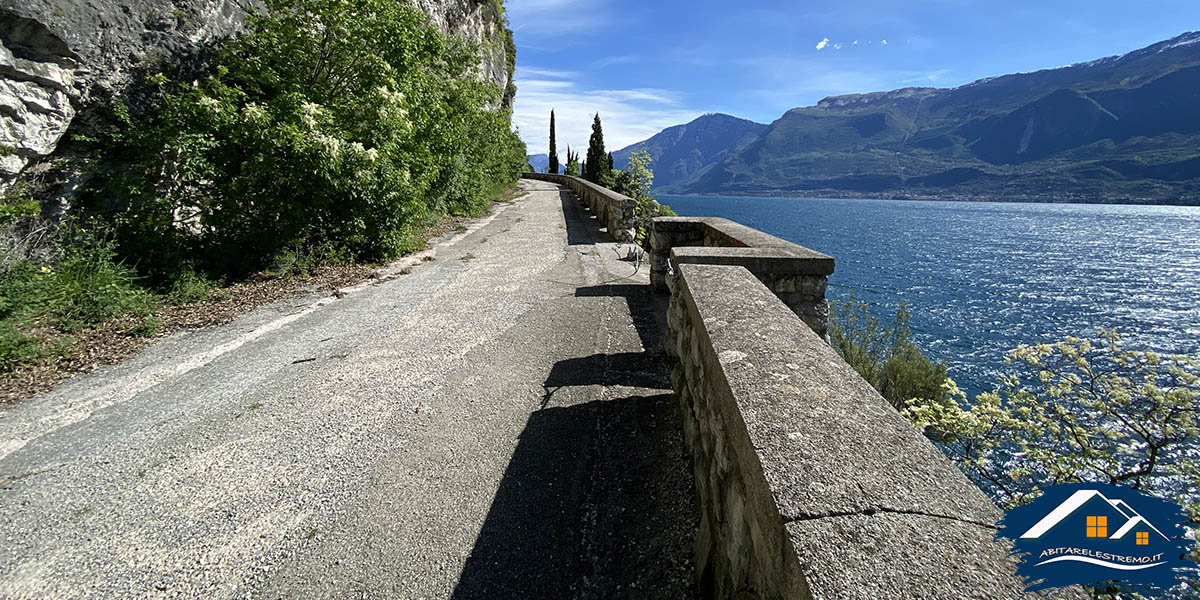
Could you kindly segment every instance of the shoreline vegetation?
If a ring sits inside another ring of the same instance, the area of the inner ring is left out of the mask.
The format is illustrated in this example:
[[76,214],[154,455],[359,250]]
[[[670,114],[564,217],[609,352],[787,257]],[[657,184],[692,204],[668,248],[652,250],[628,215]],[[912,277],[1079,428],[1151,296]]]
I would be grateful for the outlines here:
[[[229,321],[252,308],[306,289],[330,289],[371,276],[371,268],[423,248],[427,238],[464,219],[480,215],[514,186],[526,164],[525,147],[511,125],[511,108],[502,101],[513,85],[499,86],[479,76],[480,49],[437,30],[418,8],[389,0],[364,0],[353,7],[325,0],[267,0],[265,11],[248,17],[246,34],[215,47],[207,68],[199,75],[159,64],[163,71],[146,73],[135,104],[119,97],[107,107],[108,116],[72,134],[83,155],[71,159],[82,182],[65,216],[44,219],[41,207],[53,204],[53,191],[33,177],[9,188],[0,201],[0,403],[41,390],[69,375],[124,358],[166,332]],[[502,4],[497,2],[498,19],[508,31]]]
[[[1200,436],[1200,358],[1126,349],[1117,332],[1101,331],[1088,338],[1071,337],[1052,344],[1020,345],[1005,356],[1006,369],[992,390],[969,398],[947,374],[946,364],[930,360],[912,341],[909,310],[903,303],[890,323],[872,314],[870,306],[851,292],[847,300],[830,302],[829,340],[838,353],[908,420],[921,429],[960,469],[1004,509],[1026,504],[1040,495],[1042,488],[1058,484],[1095,482],[1122,485],[1181,504],[1193,530],[1200,526],[1200,461],[1194,448]],[[1117,599],[1121,589],[1093,589],[1092,598]],[[1200,592],[1200,580],[1190,577],[1184,584],[1192,593]],[[1200,563],[1200,544],[1193,544],[1190,559]]]

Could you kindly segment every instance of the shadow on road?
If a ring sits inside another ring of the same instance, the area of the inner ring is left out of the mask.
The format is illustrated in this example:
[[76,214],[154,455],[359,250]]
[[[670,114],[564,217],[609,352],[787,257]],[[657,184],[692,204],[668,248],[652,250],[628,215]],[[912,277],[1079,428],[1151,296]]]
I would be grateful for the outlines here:
[[456,600],[511,598],[693,598],[691,555],[695,513],[690,469],[683,456],[678,413],[672,394],[661,394],[592,402],[566,407],[551,407],[531,414],[453,595]]
[[669,299],[667,295],[654,293],[647,284],[624,284],[615,283],[576,288],[575,297],[617,297],[625,299],[629,311],[643,348],[650,352],[656,353],[663,347],[665,332],[665,316]]
[[670,389],[671,383],[663,362],[664,355],[662,351],[665,329],[666,297],[652,292],[646,284],[604,284],[576,288],[575,297],[608,297],[623,298],[643,349],[639,352],[623,352],[564,359],[556,362],[543,385],[545,391],[541,407],[546,408],[557,391],[567,386],[610,385],[658,389]]
[[[667,298],[652,293],[646,284],[613,282],[576,288],[576,298],[622,298],[629,311],[641,348],[635,349],[631,332],[620,332],[625,351],[566,358],[554,364],[545,381],[542,408],[529,417],[452,597],[457,600],[515,598],[694,598],[692,556],[696,516],[691,466],[683,452],[680,418],[661,351]],[[594,245],[609,238],[574,195],[560,190],[568,244]],[[561,406],[551,402],[554,392],[570,386],[624,386],[623,397]]]
[[562,206],[565,222],[565,226],[569,245],[594,245],[598,239],[608,239],[605,234],[601,232],[599,223],[587,208],[569,191],[565,189],[560,189],[559,196]]

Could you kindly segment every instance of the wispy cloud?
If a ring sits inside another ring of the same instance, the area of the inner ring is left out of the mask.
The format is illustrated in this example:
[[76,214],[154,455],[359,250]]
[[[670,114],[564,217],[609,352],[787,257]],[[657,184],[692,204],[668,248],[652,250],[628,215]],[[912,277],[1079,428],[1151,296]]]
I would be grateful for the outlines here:
[[570,80],[577,77],[578,73],[574,71],[560,70],[534,67],[518,66],[515,76],[519,78],[532,79],[547,79]]
[[527,67],[518,69],[516,81],[518,87],[513,118],[531,154],[548,152],[548,124],[551,108],[556,112],[556,134],[558,151],[564,156],[568,145],[581,150],[586,148],[590,135],[593,116],[599,112],[603,123],[606,145],[609,150],[616,150],[650,137],[667,127],[688,122],[701,115],[704,111],[690,109],[684,106],[678,94],[665,90],[649,88],[620,89],[591,89],[579,84],[576,73]]
[[779,83],[775,85],[747,90],[750,95],[759,99],[764,105],[777,107],[777,110],[783,111],[800,106],[811,105],[823,97],[875,91],[885,89],[885,81],[879,74],[859,71],[833,71],[829,72],[796,73],[791,81]]
[[820,51],[827,47],[831,41],[826,37],[816,44],[816,50]]
[[931,85],[936,84],[943,80],[948,75],[953,72],[951,69],[939,69],[934,71],[924,72],[914,72],[907,78],[899,80],[901,84],[922,84]]
[[592,66],[599,68],[603,68],[611,66],[634,63],[638,60],[637,57],[629,55],[623,55],[619,56],[612,56],[599,59],[594,62]]
[[506,11],[512,29],[524,39],[540,39],[561,38],[599,31],[613,24],[616,17],[603,0],[510,0],[506,4]]

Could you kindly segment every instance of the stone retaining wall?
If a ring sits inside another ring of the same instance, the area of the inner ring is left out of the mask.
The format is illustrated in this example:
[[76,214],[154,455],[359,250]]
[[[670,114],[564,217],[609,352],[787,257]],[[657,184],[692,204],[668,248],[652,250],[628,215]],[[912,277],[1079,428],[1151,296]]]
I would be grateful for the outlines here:
[[621,242],[633,242],[636,236],[634,222],[636,203],[633,199],[578,177],[563,175],[536,173],[523,173],[522,178],[545,181],[565,186],[587,205],[614,239]]
[[672,378],[683,415],[685,444],[692,461],[701,520],[695,543],[696,567],[703,597],[744,599],[1019,598],[1023,589],[1005,545],[992,541],[1000,511],[960,471],[745,267],[681,262],[672,283],[666,350],[675,360]]
[[661,291],[668,290],[668,278],[679,264],[703,264],[736,265],[744,267],[772,291],[822,338],[827,334],[828,308],[825,297],[828,276],[834,272],[834,258],[726,219],[707,217],[661,217],[654,219],[651,236],[651,287]]
[[[705,599],[768,600],[784,599],[825,600],[893,598],[956,600],[1025,598],[1006,544],[993,541],[1000,512],[953,464],[849,366],[824,340],[827,311],[824,296],[826,281],[834,266],[832,258],[722,218],[655,218],[652,235],[651,286],[670,290],[665,349],[673,362],[672,381],[682,415],[684,444],[693,470],[700,518],[694,548],[699,591]],[[526,173],[527,177],[565,185],[581,197],[612,231],[632,233],[631,221],[622,220],[632,200],[573,177]],[[1054,596],[1084,598],[1074,591]]]

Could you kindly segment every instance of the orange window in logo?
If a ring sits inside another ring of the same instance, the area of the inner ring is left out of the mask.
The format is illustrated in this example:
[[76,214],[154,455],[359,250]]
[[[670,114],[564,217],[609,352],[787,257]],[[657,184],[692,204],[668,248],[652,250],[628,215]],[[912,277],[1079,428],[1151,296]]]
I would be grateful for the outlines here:
[[1108,537],[1107,530],[1107,516],[1087,516],[1087,537],[1091,538],[1102,537]]
[[1149,536],[1148,532],[1136,532],[1136,545],[1148,545],[1149,541]]

